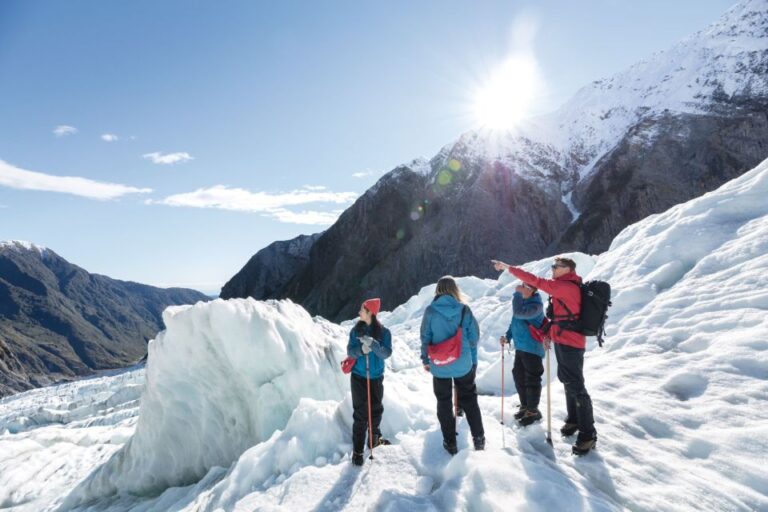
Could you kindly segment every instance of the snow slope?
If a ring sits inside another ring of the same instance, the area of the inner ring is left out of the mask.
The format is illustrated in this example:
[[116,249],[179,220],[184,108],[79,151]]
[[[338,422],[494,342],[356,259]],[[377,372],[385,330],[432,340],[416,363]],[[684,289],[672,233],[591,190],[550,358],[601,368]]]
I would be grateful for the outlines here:
[[616,74],[593,82],[577,91],[565,104],[553,112],[527,120],[509,132],[478,130],[468,132],[444,148],[437,157],[439,161],[459,152],[463,160],[499,162],[523,176],[543,184],[551,181],[555,161],[573,175],[564,186],[564,193],[570,192],[575,183],[587,176],[599,159],[614,147],[630,128],[642,119],[668,113],[704,114],[722,109],[724,100],[738,103],[741,98],[768,97],[768,0],[744,0],[735,5],[709,26],[685,38],[665,51],[660,51]]
[[[442,449],[430,379],[421,369],[417,354],[419,316],[432,298],[430,286],[380,319],[394,334],[394,352],[385,381],[384,432],[395,444],[379,450],[361,470],[349,464],[351,405],[345,377],[337,370],[349,328],[312,318],[291,302],[220,301],[167,311],[167,329],[152,342],[145,380],[141,369],[23,393],[0,401],[0,507],[12,510],[365,510],[768,510],[768,477],[764,469],[768,446],[768,205],[768,161],[715,191],[630,226],[617,237],[609,251],[597,257],[575,254],[580,272],[612,282],[615,292],[606,346],[601,350],[590,344],[585,369],[600,438],[597,450],[582,459],[571,456],[569,443],[555,435],[552,449],[544,441],[544,423],[521,429],[512,425],[514,395],[506,400],[504,427],[499,422],[500,354],[494,340],[506,329],[514,280],[505,272],[497,281],[463,277],[458,281],[482,327],[478,384],[488,445],[483,453],[469,449],[467,423],[459,421],[459,454],[451,459]],[[554,428],[558,428],[565,409],[561,385],[553,381]],[[544,275],[548,260],[525,265],[531,271]]]

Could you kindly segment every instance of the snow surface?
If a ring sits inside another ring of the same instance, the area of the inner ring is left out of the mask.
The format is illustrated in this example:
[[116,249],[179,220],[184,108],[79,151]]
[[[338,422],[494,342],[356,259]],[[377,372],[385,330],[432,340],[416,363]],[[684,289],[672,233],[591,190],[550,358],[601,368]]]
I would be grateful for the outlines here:
[[[508,324],[514,279],[506,272],[496,280],[458,278],[481,325],[478,383],[488,446],[484,453],[471,450],[466,422],[459,420],[459,454],[451,459],[442,448],[430,378],[421,370],[417,352],[420,315],[431,299],[434,287],[426,287],[399,308],[379,315],[393,333],[394,351],[386,373],[383,431],[395,444],[378,450],[361,470],[349,462],[352,411],[347,379],[339,370],[350,324],[339,326],[311,316],[290,301],[218,300],[204,304],[169,308],[164,315],[167,329],[151,342],[147,370],[137,369],[21,393],[0,402],[0,508],[18,511],[57,510],[517,510],[768,510],[768,314],[768,161],[718,190],[627,227],[599,257],[571,254],[586,277],[609,280],[615,289],[606,345],[602,350],[590,343],[584,367],[600,438],[597,450],[581,459],[571,455],[569,441],[555,434],[553,448],[545,443],[544,422],[521,430],[511,418],[516,403],[509,372],[505,379],[505,426],[500,425],[500,353],[495,341]],[[553,427],[558,429],[564,414],[562,386],[553,380]],[[546,275],[549,259],[524,265],[532,272]]]

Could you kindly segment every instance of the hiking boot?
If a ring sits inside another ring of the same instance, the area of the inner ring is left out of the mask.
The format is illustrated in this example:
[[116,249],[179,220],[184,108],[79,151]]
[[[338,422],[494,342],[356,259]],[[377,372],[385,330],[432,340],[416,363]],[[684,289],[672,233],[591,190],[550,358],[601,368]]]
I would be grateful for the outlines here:
[[513,416],[515,420],[519,421],[525,414],[527,410],[527,407],[523,405],[520,405],[517,412]]
[[576,433],[578,429],[578,425],[575,423],[571,423],[566,421],[560,430],[561,434],[565,437],[569,437]]
[[384,438],[380,435],[375,435],[373,439],[373,447],[384,446],[391,445],[391,443],[388,439]]
[[542,413],[537,409],[527,409],[523,416],[519,421],[519,424],[524,427],[526,427],[542,419]]
[[362,466],[364,462],[363,453],[353,452],[352,457],[352,463],[357,466]]
[[452,456],[458,453],[457,445],[454,441],[454,443],[450,443],[444,440],[443,445],[444,449]]
[[597,437],[596,431],[592,433],[584,435],[580,432],[576,442],[573,446],[572,450],[575,455],[584,455],[596,447]]
[[485,449],[485,438],[484,436],[480,436],[478,437],[474,437],[473,440],[474,447],[476,451],[481,451]]

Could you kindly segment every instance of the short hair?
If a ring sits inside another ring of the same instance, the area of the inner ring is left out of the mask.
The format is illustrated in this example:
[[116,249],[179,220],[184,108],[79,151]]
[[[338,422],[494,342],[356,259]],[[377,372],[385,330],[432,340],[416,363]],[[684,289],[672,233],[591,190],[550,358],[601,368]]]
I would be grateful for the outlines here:
[[575,261],[569,258],[561,257],[556,257],[555,259],[555,263],[569,267],[571,271],[575,271],[576,269],[576,265]]

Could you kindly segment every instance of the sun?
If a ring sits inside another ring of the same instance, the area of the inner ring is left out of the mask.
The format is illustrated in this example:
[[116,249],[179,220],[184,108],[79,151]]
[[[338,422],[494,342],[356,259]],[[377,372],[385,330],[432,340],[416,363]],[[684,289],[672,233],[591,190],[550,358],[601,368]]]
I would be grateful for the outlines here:
[[528,56],[514,56],[509,58],[493,72],[485,83],[476,89],[473,99],[473,111],[476,121],[481,127],[493,130],[509,130],[530,113],[532,104],[538,91],[541,86],[541,82],[535,60]]

